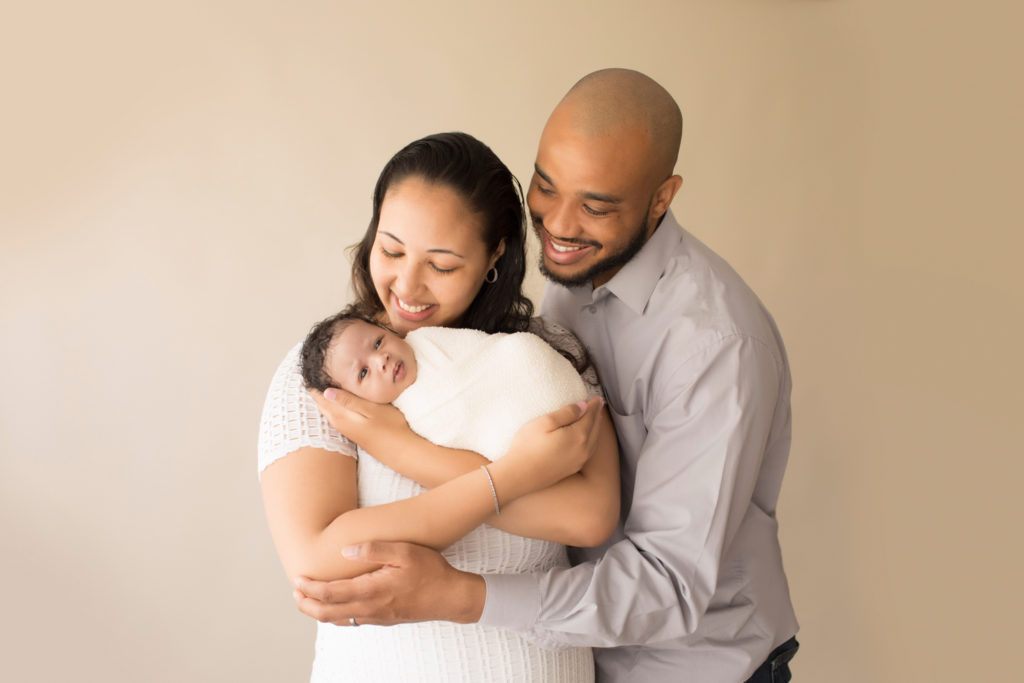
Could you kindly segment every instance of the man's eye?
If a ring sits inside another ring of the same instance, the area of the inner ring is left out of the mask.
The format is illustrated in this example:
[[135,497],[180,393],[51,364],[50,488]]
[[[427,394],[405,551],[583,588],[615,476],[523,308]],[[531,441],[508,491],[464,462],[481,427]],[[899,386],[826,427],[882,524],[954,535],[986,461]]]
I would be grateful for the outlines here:
[[368,372],[368,368],[364,367],[360,370],[359,375],[359,380],[360,380],[364,379]]
[[545,195],[550,196],[554,194],[554,190],[550,188],[539,185],[537,187],[540,192]]
[[594,209],[588,205],[584,204],[583,207],[586,212],[591,215],[596,216],[603,216],[608,214],[608,211],[602,211]]
[[379,336],[376,340],[374,344],[374,349],[378,349],[381,345],[383,340],[383,336]]

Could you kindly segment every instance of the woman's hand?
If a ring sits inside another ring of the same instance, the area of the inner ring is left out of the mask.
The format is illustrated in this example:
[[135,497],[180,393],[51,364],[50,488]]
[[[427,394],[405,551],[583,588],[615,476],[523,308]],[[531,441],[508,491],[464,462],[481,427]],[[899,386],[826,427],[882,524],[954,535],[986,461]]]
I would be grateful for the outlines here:
[[596,396],[585,402],[571,404],[526,423],[515,435],[507,455],[488,466],[494,478],[499,500],[504,502],[549,486],[579,471],[596,450],[598,439],[602,399]]
[[343,390],[328,388],[324,393],[310,389],[310,394],[320,410],[332,427],[386,464],[387,454],[399,454],[414,440],[420,438],[410,428],[403,414],[391,404],[379,404],[368,401]]

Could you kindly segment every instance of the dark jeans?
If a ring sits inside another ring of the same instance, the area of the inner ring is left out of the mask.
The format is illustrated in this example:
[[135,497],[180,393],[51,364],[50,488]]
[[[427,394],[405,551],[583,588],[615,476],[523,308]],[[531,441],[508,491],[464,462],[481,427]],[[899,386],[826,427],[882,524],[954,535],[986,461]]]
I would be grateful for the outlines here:
[[767,659],[753,674],[745,683],[788,683],[792,677],[789,667],[789,663],[795,655],[800,646],[795,637],[790,639],[771,652]]

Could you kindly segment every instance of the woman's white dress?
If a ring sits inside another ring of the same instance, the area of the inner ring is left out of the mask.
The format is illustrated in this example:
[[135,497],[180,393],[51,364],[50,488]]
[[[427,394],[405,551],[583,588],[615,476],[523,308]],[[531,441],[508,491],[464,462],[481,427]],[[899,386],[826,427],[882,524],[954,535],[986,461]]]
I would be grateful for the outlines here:
[[[363,625],[356,628],[318,624],[312,682],[334,681],[386,681],[503,682],[510,681],[576,683],[594,680],[592,653],[588,648],[544,649],[513,631],[469,624],[434,621],[385,627]],[[386,467],[330,427],[304,389],[298,365],[298,345],[289,352],[275,374],[262,413],[259,447],[259,470],[303,446],[313,446],[357,458],[359,507],[373,506],[420,494],[426,489]],[[476,573],[527,573],[568,565],[565,550],[560,544],[521,537],[482,524],[442,553],[454,567]],[[575,338],[562,328],[535,318],[530,330],[578,359],[585,356]],[[599,391],[592,369],[583,374],[590,394]]]

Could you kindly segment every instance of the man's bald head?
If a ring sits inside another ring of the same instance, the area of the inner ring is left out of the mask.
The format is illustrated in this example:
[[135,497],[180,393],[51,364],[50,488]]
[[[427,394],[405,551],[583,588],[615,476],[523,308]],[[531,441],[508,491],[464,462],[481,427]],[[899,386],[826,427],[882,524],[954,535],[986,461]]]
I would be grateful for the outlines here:
[[653,179],[658,182],[672,175],[678,156],[682,131],[682,117],[680,109],[670,94],[653,79],[637,71],[618,68],[610,68],[591,73],[579,80],[568,92],[556,108],[551,118],[564,117],[580,134],[591,137],[620,136],[624,134],[638,135],[647,141]]

